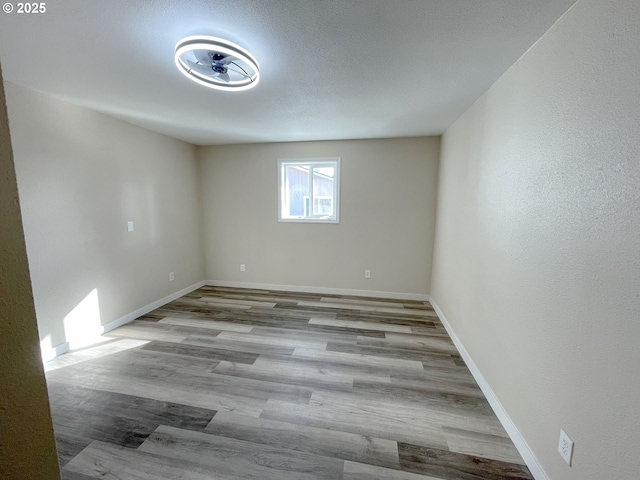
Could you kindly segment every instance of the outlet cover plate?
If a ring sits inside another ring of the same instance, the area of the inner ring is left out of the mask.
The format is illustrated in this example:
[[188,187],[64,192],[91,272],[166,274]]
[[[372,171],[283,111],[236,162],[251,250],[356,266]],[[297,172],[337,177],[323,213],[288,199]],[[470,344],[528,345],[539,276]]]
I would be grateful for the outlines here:
[[567,464],[571,466],[574,444],[573,440],[561,429],[560,434],[558,447],[558,451]]

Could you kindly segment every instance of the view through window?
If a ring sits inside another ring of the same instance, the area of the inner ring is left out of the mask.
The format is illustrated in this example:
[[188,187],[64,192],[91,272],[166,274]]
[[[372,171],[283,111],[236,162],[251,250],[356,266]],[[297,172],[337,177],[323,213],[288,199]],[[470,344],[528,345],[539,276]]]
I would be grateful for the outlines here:
[[339,188],[340,158],[314,158],[312,159],[282,159],[278,160],[279,174],[279,221],[287,221],[337,223],[339,207]]

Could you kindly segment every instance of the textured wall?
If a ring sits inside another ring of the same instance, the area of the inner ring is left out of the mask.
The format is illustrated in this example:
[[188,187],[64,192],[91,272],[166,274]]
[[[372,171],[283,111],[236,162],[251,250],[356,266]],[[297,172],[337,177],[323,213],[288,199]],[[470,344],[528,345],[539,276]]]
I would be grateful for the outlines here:
[[45,381],[39,348],[39,342],[21,219],[1,74],[0,75],[0,471],[2,479],[51,480],[60,479]]
[[[439,138],[396,139],[239,145],[201,148],[201,162],[207,278],[213,280],[380,291],[428,295],[430,290],[431,258],[434,227]],[[340,224],[314,224],[280,223],[277,219],[277,158],[332,157],[342,157]],[[372,270],[372,279],[364,279],[364,269]],[[246,263],[246,273],[239,272],[239,263]]]
[[[57,345],[68,340],[74,332],[103,325],[201,280],[204,276],[196,150],[193,146],[24,88],[7,84],[7,101],[24,225],[40,334],[45,344]],[[134,220],[134,232],[127,233],[126,223]],[[169,282],[169,271],[175,272],[175,281]]]
[[[640,411],[638,407],[640,352],[640,103],[640,4],[635,0],[580,0],[468,111],[443,135],[432,295],[551,479],[586,480],[637,478],[640,467]],[[574,464],[568,468],[556,451],[560,427],[575,440]]]

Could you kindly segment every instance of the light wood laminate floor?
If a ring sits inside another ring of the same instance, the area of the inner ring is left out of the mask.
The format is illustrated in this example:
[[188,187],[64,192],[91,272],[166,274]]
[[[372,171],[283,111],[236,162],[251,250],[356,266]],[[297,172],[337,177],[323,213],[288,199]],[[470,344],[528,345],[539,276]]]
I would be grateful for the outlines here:
[[108,334],[101,344],[64,355],[47,364],[47,379],[62,475],[65,480],[110,479],[265,479],[290,480],[341,479],[348,480],[533,479],[428,302],[408,301],[225,288],[203,287]]

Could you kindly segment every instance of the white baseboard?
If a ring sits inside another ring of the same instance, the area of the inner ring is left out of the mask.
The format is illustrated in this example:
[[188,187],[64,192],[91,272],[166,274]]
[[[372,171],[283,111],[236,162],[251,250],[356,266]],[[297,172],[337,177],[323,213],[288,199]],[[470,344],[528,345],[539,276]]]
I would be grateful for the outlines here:
[[252,289],[269,290],[310,293],[337,295],[344,295],[364,297],[373,297],[404,300],[429,301],[430,295],[407,293],[366,290],[348,289],[320,287],[270,284],[229,281],[207,280],[205,285],[210,286]]
[[143,315],[144,315],[160,307],[205,285],[205,281],[201,281],[169,295],[161,299],[151,303],[115,320],[108,323],[102,326],[100,334],[106,333],[128,323]]
[[548,476],[522,435],[506,411],[497,396],[484,377],[448,321],[435,300],[431,299],[430,302],[438,316],[455,345],[499,420],[516,447],[532,474],[536,480],[549,480]]
[[41,353],[43,364],[69,351],[70,345],[67,341],[54,347],[47,347],[41,344]]

